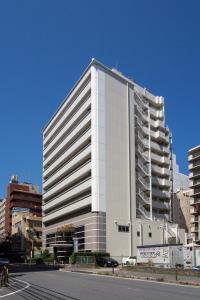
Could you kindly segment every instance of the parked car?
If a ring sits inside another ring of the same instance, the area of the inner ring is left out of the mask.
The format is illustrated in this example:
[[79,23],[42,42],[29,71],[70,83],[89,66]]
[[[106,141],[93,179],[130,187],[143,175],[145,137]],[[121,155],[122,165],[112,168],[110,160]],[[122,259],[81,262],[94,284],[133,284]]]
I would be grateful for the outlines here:
[[115,259],[108,257],[96,257],[96,263],[98,266],[105,267],[117,267],[119,265],[117,261]]
[[130,265],[135,266],[137,261],[136,256],[128,256],[130,257],[126,257],[122,258],[122,265]]
[[6,266],[10,265],[10,260],[7,258],[0,258],[0,266]]

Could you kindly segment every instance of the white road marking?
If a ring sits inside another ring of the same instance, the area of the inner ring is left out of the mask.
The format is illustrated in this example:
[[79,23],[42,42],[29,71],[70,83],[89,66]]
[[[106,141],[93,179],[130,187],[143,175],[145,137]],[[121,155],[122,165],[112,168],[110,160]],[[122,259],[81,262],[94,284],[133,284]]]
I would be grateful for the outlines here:
[[30,284],[29,283],[22,280],[16,279],[14,280],[25,283],[27,285],[25,287],[18,290],[14,292],[13,292],[0,296],[0,298],[2,298],[13,295],[22,291],[30,287]]

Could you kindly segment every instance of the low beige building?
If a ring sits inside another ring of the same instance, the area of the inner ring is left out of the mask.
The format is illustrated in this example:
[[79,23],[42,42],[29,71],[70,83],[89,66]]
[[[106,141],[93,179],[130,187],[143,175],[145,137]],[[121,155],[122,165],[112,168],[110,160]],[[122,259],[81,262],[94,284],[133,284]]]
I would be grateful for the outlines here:
[[180,190],[175,193],[174,192],[173,205],[173,222],[179,225],[180,228],[185,229],[186,233],[190,233],[190,205],[192,190],[188,190],[180,189]]
[[42,218],[32,214],[26,208],[25,210],[17,211],[13,211],[12,218],[12,238],[14,242],[13,245],[14,249],[13,250],[17,251],[24,252],[24,256],[31,257],[37,254],[40,254],[42,245]]

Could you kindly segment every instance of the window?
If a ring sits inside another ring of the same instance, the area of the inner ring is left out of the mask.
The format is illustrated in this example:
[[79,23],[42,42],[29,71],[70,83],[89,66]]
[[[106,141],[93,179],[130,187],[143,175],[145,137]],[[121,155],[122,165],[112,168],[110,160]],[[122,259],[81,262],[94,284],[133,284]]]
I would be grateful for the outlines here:
[[129,226],[125,225],[118,225],[118,231],[121,232],[129,232]]
[[137,231],[137,237],[140,237],[140,231]]
[[152,233],[150,231],[149,233],[149,237],[151,238],[152,237]]

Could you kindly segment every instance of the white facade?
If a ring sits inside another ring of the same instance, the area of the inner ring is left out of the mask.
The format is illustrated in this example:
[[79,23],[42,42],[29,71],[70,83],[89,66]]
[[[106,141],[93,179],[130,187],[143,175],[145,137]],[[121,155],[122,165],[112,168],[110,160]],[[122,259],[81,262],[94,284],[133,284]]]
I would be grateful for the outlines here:
[[1,199],[0,202],[0,239],[4,239],[5,237],[5,203],[6,199]]
[[200,244],[200,145],[198,145],[188,151],[189,171],[190,172],[189,176],[190,182],[190,187],[192,191],[191,198],[190,206],[191,224],[191,237],[193,242],[197,244]]
[[171,174],[170,170],[171,162],[169,129],[165,126],[164,103],[164,98],[155,96],[115,70],[111,70],[93,59],[87,69],[43,131],[43,198],[44,246],[48,245],[52,234],[62,224],[73,224],[76,229],[79,242],[79,250],[109,251],[116,256],[124,254],[129,255],[136,251],[134,224],[138,218],[160,223],[170,221],[171,211]]
[[188,190],[189,188],[189,176],[186,175],[182,173],[180,173],[179,169],[179,165],[178,165],[176,160],[176,156],[174,153],[172,157],[173,165],[173,192],[176,193],[177,191],[184,190]]

